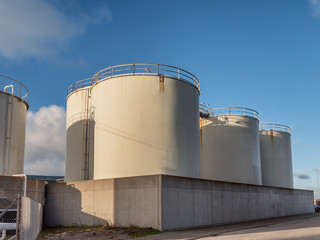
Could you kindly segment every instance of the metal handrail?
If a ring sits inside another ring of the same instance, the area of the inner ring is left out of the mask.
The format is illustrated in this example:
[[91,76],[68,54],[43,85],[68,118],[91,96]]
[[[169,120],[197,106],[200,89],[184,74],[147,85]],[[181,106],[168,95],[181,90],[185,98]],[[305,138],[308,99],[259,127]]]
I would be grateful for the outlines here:
[[214,108],[210,108],[207,106],[203,104],[200,104],[199,109],[200,107],[200,112],[205,113],[206,113],[212,116],[227,115],[234,115],[247,116],[255,118],[258,120],[259,120],[259,113],[256,111],[252,109],[241,107],[228,107]]
[[86,79],[77,82],[68,87],[67,91],[67,95],[78,89],[94,85],[98,82],[117,76],[149,75],[158,76],[170,77],[172,78],[190,83],[197,88],[200,93],[200,86],[199,81],[196,76],[189,72],[180,68],[168,65],[161,64],[145,63],[133,63],[131,64],[125,64],[113,66],[103,69],[95,74],[94,74],[89,83]]
[[67,88],[67,96],[71,93],[79,89],[86,88],[84,87],[89,87],[91,83],[91,78],[88,78],[80,80],[75,83],[71,85]]
[[261,123],[260,125],[260,129],[261,131],[266,130],[271,130],[275,131],[288,133],[291,134],[291,128],[288,126],[280,124],[273,124],[265,123]]
[[28,90],[25,85],[24,85],[16,80],[6,76],[0,74],[0,83],[0,92],[2,92],[9,93],[5,90],[7,90],[7,88],[11,88],[10,94],[14,95],[14,96],[18,97],[22,100],[27,103],[28,101]]

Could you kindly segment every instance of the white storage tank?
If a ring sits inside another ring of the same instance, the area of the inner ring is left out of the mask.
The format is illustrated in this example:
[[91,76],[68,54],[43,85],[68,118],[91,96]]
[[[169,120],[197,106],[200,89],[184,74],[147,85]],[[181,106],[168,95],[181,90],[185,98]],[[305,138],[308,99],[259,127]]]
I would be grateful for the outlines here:
[[23,173],[24,159],[25,143],[26,121],[26,114],[28,107],[28,90],[23,84],[11,78],[1,75],[0,76],[0,150],[0,175],[6,175],[19,174]]
[[93,110],[95,124],[94,131],[94,179],[98,179],[159,174],[166,174],[200,178],[200,157],[199,118],[199,84],[197,78],[191,73],[175,67],[159,64],[139,64],[120,65],[107,68],[94,75],[91,90],[91,106]]
[[93,179],[93,142],[94,124],[92,120],[93,117],[90,111],[90,89],[91,77],[77,82],[69,87],[67,91],[67,100],[66,123],[66,156],[65,177],[65,181],[76,181]]
[[259,114],[255,111],[251,109],[238,107],[230,107],[226,108],[212,108],[207,111],[201,110],[202,117],[200,121],[201,151],[201,177],[205,179],[232,182],[261,185],[260,149],[259,144]]
[[292,164],[291,141],[291,129],[287,126],[279,124],[260,124],[260,141],[261,163],[262,185],[269,186],[289,188],[293,188],[293,175]]

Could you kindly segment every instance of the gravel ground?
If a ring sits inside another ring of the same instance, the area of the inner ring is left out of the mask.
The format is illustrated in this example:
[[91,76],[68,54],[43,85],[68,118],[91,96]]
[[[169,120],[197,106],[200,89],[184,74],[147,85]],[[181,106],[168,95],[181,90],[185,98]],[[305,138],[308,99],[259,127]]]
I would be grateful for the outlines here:
[[38,236],[37,240],[63,240],[86,239],[91,240],[118,239],[130,239],[135,237],[146,236],[146,235],[159,233],[159,231],[152,229],[143,229],[134,227],[126,228],[102,227],[88,228],[90,227],[82,227],[76,228],[52,228],[44,229]]

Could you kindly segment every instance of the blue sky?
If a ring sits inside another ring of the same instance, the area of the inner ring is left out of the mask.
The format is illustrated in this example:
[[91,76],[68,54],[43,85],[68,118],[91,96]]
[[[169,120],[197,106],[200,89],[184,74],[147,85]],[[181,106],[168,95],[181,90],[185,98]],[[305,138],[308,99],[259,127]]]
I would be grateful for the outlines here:
[[[196,75],[199,79],[202,93],[201,100],[215,107],[232,106],[241,106],[258,110],[261,121],[286,124],[292,128],[292,143],[295,178],[295,186],[299,188],[316,189],[316,175],[313,169],[320,168],[319,157],[320,115],[319,111],[320,67],[320,0],[265,0],[239,1],[235,0],[167,1],[123,1],[29,0],[1,0],[0,5],[0,73],[19,80],[27,86],[30,92],[27,131],[26,172],[36,174],[63,174],[64,169],[64,127],[66,90],[68,86],[76,81],[89,77],[105,67],[127,63],[142,62],[161,63],[180,67]],[[47,137],[42,135],[50,129],[53,136]]]

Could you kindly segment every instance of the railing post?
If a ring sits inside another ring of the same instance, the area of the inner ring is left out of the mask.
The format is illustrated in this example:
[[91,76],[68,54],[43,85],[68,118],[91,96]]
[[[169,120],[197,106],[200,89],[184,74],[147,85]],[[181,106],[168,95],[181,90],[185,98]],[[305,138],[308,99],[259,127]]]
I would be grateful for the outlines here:
[[178,78],[180,81],[180,69],[178,67]]
[[113,65],[111,68],[111,78],[113,75]]
[[157,75],[159,75],[159,64],[157,64]]
[[133,75],[135,75],[135,64],[133,64]]

